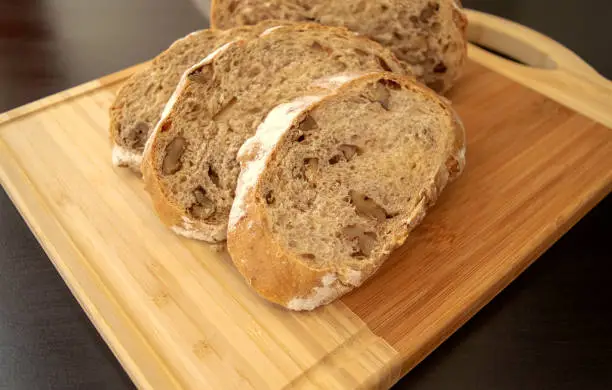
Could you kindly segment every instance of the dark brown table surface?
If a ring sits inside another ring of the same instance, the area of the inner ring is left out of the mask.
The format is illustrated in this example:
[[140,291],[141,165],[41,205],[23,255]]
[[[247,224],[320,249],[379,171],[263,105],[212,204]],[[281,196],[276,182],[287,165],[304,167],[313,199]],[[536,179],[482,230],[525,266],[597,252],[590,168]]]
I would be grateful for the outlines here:
[[[612,257],[610,246],[612,239],[612,200],[610,196],[593,210],[520,277],[398,384],[399,389],[612,389]],[[193,30],[206,27],[207,23],[188,0],[0,0],[0,112],[7,110],[151,58],[174,40]],[[134,386],[78,305],[4,191],[0,189],[0,389],[130,389]],[[608,78],[612,78],[612,4],[606,1],[510,0],[463,0],[464,5],[506,17],[545,33],[576,52]]]

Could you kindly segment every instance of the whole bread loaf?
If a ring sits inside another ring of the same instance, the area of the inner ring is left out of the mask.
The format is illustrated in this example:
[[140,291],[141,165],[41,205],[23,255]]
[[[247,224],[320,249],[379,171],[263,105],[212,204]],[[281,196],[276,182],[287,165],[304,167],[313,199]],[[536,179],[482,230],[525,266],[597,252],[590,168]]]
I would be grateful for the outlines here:
[[302,97],[273,109],[251,138],[241,148],[238,155],[241,167],[236,196],[230,215],[227,245],[234,264],[254,290],[266,299],[293,310],[311,310],[320,305],[328,303],[361,284],[376,271],[393,250],[404,243],[410,232],[423,218],[447,183],[461,173],[465,163],[465,139],[461,122],[447,103],[432,91],[403,76],[386,73],[373,73],[359,76],[342,75],[324,81],[341,85],[334,94]]
[[110,136],[113,152],[112,156],[114,165],[131,167],[135,172],[140,172],[140,168],[144,146],[155,125],[159,121],[161,113],[168,100],[174,91],[183,73],[190,67],[201,60],[218,47],[234,39],[245,39],[258,36],[264,30],[272,26],[288,23],[270,20],[255,26],[242,27],[226,30],[205,30],[197,31],[175,42],[165,51],[152,60],[151,64],[135,74],[123,85],[110,109]]
[[467,19],[458,0],[344,0],[340,1],[320,0],[213,0],[211,7],[211,24],[217,28],[228,28],[244,25],[251,25],[267,19],[283,19],[297,21],[314,21],[326,25],[343,26],[366,36],[392,49],[396,56],[408,65],[410,72],[433,89],[441,93],[446,92],[458,78],[466,56],[466,35]]
[[229,212],[234,198],[236,182],[240,169],[235,154],[246,139],[253,135],[257,127],[274,106],[310,92],[312,80],[346,71],[392,71],[401,73],[406,70],[389,50],[370,40],[356,35],[346,29],[312,24],[297,24],[269,29],[258,38],[230,43],[221,48],[186,73],[147,144],[142,168],[147,190],[161,219],[177,233],[193,238],[216,242],[225,239]]

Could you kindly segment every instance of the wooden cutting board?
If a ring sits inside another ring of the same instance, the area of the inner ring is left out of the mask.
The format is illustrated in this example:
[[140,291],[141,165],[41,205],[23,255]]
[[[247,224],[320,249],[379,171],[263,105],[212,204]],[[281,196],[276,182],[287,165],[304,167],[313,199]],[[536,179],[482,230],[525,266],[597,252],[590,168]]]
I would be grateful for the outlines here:
[[565,48],[532,31],[487,15],[470,12],[472,41],[512,54],[531,66],[516,65],[473,46],[465,75],[450,97],[465,123],[468,141],[467,168],[463,176],[446,190],[435,208],[372,280],[340,301],[310,313],[291,313],[266,303],[249,290],[224,254],[205,244],[176,237],[157,220],[140,179],[126,170],[111,168],[107,110],[121,82],[139,67],[120,72],[0,115],[0,180],[87,314],[135,382],[142,389],[205,388],[347,388],[388,387],[421,360],[501,290],[612,189],[612,129],[612,85]]

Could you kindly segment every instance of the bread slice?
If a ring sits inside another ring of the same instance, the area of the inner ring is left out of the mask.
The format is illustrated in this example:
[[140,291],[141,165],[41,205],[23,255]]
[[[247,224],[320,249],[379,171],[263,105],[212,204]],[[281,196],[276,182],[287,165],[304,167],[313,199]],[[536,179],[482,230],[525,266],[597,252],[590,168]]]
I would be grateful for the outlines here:
[[460,75],[461,70],[466,58],[466,35],[467,19],[458,0],[345,0],[339,1],[317,0],[213,0],[211,7],[211,24],[216,28],[228,28],[244,25],[250,25],[271,18],[298,21],[315,21],[326,25],[343,26],[360,33],[390,48],[399,59],[407,63],[410,70],[421,81],[440,93],[448,91]]
[[351,78],[343,77],[336,81],[344,83],[334,94],[326,96],[308,96],[276,107],[238,153],[241,169],[235,201],[231,210],[227,246],[234,263],[249,284],[264,298],[293,310],[310,310],[333,300],[361,284],[375,272],[394,249],[403,244],[410,232],[423,218],[447,183],[461,173],[465,163],[465,142],[462,124],[450,106],[432,91],[400,75],[374,73]]
[[195,63],[200,61],[218,47],[234,39],[255,37],[265,30],[273,26],[288,23],[277,21],[265,21],[257,26],[251,27],[240,27],[224,31],[218,30],[203,30],[194,32],[172,44],[169,48],[154,59],[149,66],[133,75],[120,89],[115,100],[110,109],[110,135],[113,152],[112,156],[114,165],[129,167],[139,173],[144,146],[155,125],[159,121],[161,113],[168,100],[174,91],[183,73]]
[[228,218],[240,169],[235,157],[238,150],[245,140],[254,134],[257,127],[273,107],[308,92],[313,80],[329,75],[347,71],[405,71],[391,52],[373,41],[360,37],[342,28],[327,27],[316,24],[297,24],[270,29],[256,39],[230,43],[188,71],[147,145],[142,168],[146,185],[160,218],[177,233],[193,238],[217,242],[225,239]]

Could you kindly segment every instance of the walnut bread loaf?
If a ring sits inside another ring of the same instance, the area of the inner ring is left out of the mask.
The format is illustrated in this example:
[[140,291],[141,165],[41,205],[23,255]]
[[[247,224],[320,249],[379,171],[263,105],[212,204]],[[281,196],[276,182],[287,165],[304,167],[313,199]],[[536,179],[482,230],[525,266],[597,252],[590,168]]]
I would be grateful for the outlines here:
[[417,78],[438,92],[443,93],[450,89],[459,76],[466,57],[466,35],[467,19],[458,0],[344,0],[340,1],[316,0],[213,0],[211,7],[211,24],[216,28],[228,28],[244,25],[251,25],[267,19],[284,19],[296,21],[314,21],[326,25],[343,26],[366,36],[392,49],[396,56],[407,64],[411,71]]
[[214,242],[223,241],[226,237],[228,216],[234,197],[240,167],[236,159],[236,153],[246,139],[252,136],[271,108],[310,92],[312,81],[322,77],[342,72],[361,71],[380,71],[406,72],[401,64],[389,50],[370,40],[356,35],[346,29],[306,23],[272,28],[266,31],[258,38],[231,42],[222,47],[186,72],[147,143],[142,166],[145,183],[159,217],[177,233],[193,238]]
[[343,85],[332,95],[303,97],[274,108],[254,135],[240,149],[238,157],[242,168],[228,228],[227,246],[234,263],[249,284],[264,298],[293,310],[310,310],[333,300],[361,284],[377,270],[394,248],[403,244],[410,232],[421,220],[448,182],[460,175],[465,163],[465,144],[463,128],[454,111],[432,91],[405,77],[388,73],[373,73],[351,78],[342,77]]
[[168,100],[174,91],[183,73],[191,66],[205,57],[217,47],[235,39],[255,37],[267,28],[288,22],[272,21],[266,21],[255,27],[241,27],[224,31],[206,30],[197,31],[175,42],[165,51],[159,55],[145,68],[135,74],[123,85],[110,109],[110,135],[113,151],[113,165],[129,167],[139,173],[144,146],[149,135],[160,118],[161,113]]

